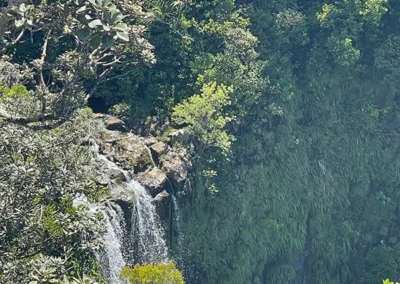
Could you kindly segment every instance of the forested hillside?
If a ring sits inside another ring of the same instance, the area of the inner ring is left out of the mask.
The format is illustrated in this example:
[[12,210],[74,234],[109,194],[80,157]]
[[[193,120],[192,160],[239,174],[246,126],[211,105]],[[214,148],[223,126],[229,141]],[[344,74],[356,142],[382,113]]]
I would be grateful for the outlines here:
[[[0,283],[119,283],[119,271],[124,267],[122,277],[133,283],[182,283],[199,284],[296,283],[300,284],[379,283],[388,278],[392,281],[400,280],[400,94],[400,2],[395,0],[220,0],[1,0],[0,29],[0,274]],[[130,191],[122,197],[115,194],[117,188]],[[110,249],[109,240],[123,239]],[[137,181],[148,189],[148,197]],[[107,181],[98,179],[100,170]],[[121,250],[119,256],[109,254]]]

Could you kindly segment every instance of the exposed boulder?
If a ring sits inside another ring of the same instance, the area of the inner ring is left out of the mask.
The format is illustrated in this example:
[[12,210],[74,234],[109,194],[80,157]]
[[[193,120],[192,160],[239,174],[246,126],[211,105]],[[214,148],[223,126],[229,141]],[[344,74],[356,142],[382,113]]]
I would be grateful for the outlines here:
[[157,143],[158,141],[158,139],[157,138],[152,136],[147,136],[149,137],[144,137],[143,140],[145,144],[145,145],[150,146]]
[[179,190],[184,184],[187,179],[189,170],[192,166],[188,155],[186,150],[182,149],[176,150],[168,152],[165,157],[162,161],[162,165],[161,169],[165,172],[167,176],[171,181],[175,189]]
[[110,179],[107,175],[103,174],[101,175],[97,175],[95,178],[95,182],[99,185],[106,186],[110,183]]
[[126,177],[123,172],[117,169],[109,169],[108,174],[108,175],[112,181],[116,181],[118,183],[123,182],[127,182]]
[[136,198],[134,193],[132,192],[134,191],[128,191],[122,186],[120,186],[116,184],[115,184],[109,188],[111,188],[110,192],[111,198],[114,202],[121,204],[119,203],[126,203],[127,206],[131,206],[131,205],[136,203]]
[[160,142],[158,142],[150,146],[150,148],[155,155],[157,155],[157,157],[159,157],[164,154],[168,151],[168,145],[166,143]]
[[105,125],[108,130],[125,131],[126,131],[126,127],[124,122],[120,119],[115,117],[107,117],[104,121]]
[[187,145],[190,143],[190,134],[187,130],[183,129],[179,129],[170,133],[168,136],[172,145],[176,144]]
[[163,190],[163,191],[156,195],[155,199],[154,197],[154,202],[159,203],[161,203],[168,202],[168,201],[170,197],[169,193],[165,190]]
[[158,142],[150,146],[151,153],[156,164],[159,164],[159,162],[161,159],[162,155],[166,154],[169,149],[168,145],[166,143],[160,142]]
[[93,119],[103,119],[107,116],[105,114],[101,113],[93,113],[92,116]]
[[119,140],[115,142],[114,148],[114,152],[112,155],[116,164],[124,169],[129,171],[133,174],[137,174],[139,172],[143,172],[152,167],[153,163],[152,158],[150,152],[146,146],[141,142],[140,138],[131,134],[126,134],[128,135],[121,136]]
[[113,153],[113,148],[112,143],[110,143],[106,142],[108,143],[104,143],[102,148],[101,151],[102,154],[108,155],[112,153]]
[[[142,137],[129,133],[123,133],[116,131],[103,131],[101,142],[96,144],[101,145],[99,152],[117,165],[120,169],[129,171],[132,176],[147,189],[150,194],[154,197],[161,193],[164,189],[171,190],[179,196],[190,196],[190,185],[188,188],[188,173],[192,166],[190,156],[187,150],[170,146],[172,145],[190,145],[190,133],[183,129],[173,131],[168,135],[172,144],[169,145],[153,136]],[[122,177],[110,172],[104,175],[109,177],[100,176],[96,179],[99,184],[104,185],[114,182],[125,181]],[[107,129],[113,129],[124,124],[116,117],[104,116],[103,121]],[[168,128],[169,124],[167,123],[162,124],[161,121],[155,120],[152,123],[166,126],[163,128]],[[100,119],[103,115],[96,115]]]
[[147,189],[150,194],[154,197],[161,192],[162,192],[167,181],[167,177],[165,173],[161,170],[157,168],[153,168],[153,169],[138,177],[136,180]]
[[112,187],[111,193],[111,197],[113,202],[119,205],[119,206],[122,210],[124,214],[124,217],[127,227],[128,225],[127,229],[130,230],[131,220],[132,217],[134,212],[136,202],[136,198],[133,192],[131,192],[123,190],[118,190],[118,187]]
[[99,159],[96,161],[96,165],[95,170],[96,168],[95,180],[97,184],[105,186],[110,184],[113,183],[117,183],[126,182],[126,178],[124,174],[121,169],[109,167],[106,164],[105,160]]

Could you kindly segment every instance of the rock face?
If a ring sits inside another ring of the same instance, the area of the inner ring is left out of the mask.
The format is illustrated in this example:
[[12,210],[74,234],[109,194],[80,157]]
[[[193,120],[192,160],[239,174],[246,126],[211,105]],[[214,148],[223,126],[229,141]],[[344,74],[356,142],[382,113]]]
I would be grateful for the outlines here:
[[158,168],[153,168],[153,169],[140,176],[136,179],[139,183],[145,187],[152,196],[153,197],[155,197],[164,190],[165,185],[167,181],[167,177],[165,173],[161,170]]
[[154,202],[158,203],[162,203],[169,199],[170,195],[169,194],[166,190],[164,190],[158,194],[157,195],[154,199]]
[[106,171],[104,171],[98,174],[95,178],[96,182],[101,185],[105,186],[110,184],[111,183],[118,183],[124,181],[126,181],[126,177],[124,175],[122,171],[118,171],[117,169],[109,169]]
[[106,155],[121,168],[129,171],[133,175],[134,175],[140,172],[143,172],[153,167],[153,163],[151,155],[149,150],[142,142],[140,138],[130,133],[120,133],[116,135],[114,133],[104,140],[104,146],[101,152]]
[[157,211],[159,215],[164,221],[164,222],[168,222],[169,215],[171,210],[171,197],[169,193],[165,190],[164,190],[158,194],[157,195],[153,200],[153,203],[156,205]]
[[[101,198],[101,205],[107,213],[111,227],[116,226],[115,231],[121,230],[136,234],[135,238],[126,238],[118,239],[118,243],[123,244],[127,251],[134,252],[139,243],[140,238],[137,226],[153,225],[152,232],[161,232],[165,232],[167,239],[172,240],[173,236],[178,236],[178,228],[179,214],[178,200],[190,195],[190,183],[188,177],[191,167],[190,156],[186,150],[174,148],[171,143],[165,143],[153,136],[141,137],[125,131],[125,124],[119,119],[105,115],[97,114],[93,117],[99,130],[99,136],[89,137],[87,143],[84,144],[94,151],[94,180],[101,189],[108,189]],[[178,145],[183,145],[185,132],[180,131],[171,137]],[[150,242],[154,243],[155,238],[151,237]],[[149,228],[141,231],[149,232]]]
[[144,137],[143,140],[146,146],[150,146],[157,143],[158,141],[158,139],[157,138],[152,136],[147,136],[149,137]]
[[[97,160],[95,180],[98,185],[110,188],[110,195],[107,199],[119,205],[123,210],[126,217],[134,211],[135,195],[123,190],[124,183],[127,182],[126,177],[123,171],[128,171],[135,180],[145,187],[149,194],[153,197],[153,201],[157,206],[159,212],[162,219],[168,220],[170,218],[171,202],[171,193],[178,198],[190,195],[190,183],[188,179],[188,175],[191,168],[190,154],[184,149],[178,149],[170,146],[174,144],[162,142],[153,136],[142,137],[126,132],[126,127],[124,123],[117,118],[100,114],[96,114],[93,118],[105,127],[101,138],[91,142],[89,140],[87,145],[98,145],[99,151],[101,158]],[[179,130],[170,134],[171,141],[183,146],[187,139],[187,132]],[[107,167],[107,161],[114,163],[114,167],[109,165]]]
[[165,172],[167,176],[171,181],[175,189],[180,190],[183,186],[188,177],[188,172],[192,165],[191,164],[187,151],[183,149],[177,149],[167,153],[162,161],[162,165],[161,169]]
[[123,190],[118,190],[118,187],[112,187],[111,194],[111,200],[116,203],[122,208],[126,217],[126,219],[132,215],[134,207],[135,201],[136,203],[136,198],[134,194]]
[[115,117],[106,117],[104,121],[105,125],[108,130],[125,131],[126,131],[126,127],[124,122],[121,120]]
[[156,164],[158,165],[163,155],[167,153],[169,150],[169,146],[165,143],[161,142],[157,142],[149,147],[151,151],[153,158]]
[[151,151],[156,155],[158,156],[158,158],[164,154],[168,151],[168,145],[166,143],[160,142],[158,142],[150,146]]
[[118,184],[126,181],[126,178],[124,174],[121,169],[109,167],[108,168],[106,159],[96,159],[95,164],[95,179],[96,183],[103,186],[107,186],[113,184]]
[[183,129],[179,129],[172,132],[168,135],[172,144],[173,145],[177,143],[178,143],[182,145],[188,145],[190,141],[190,135],[187,131]]

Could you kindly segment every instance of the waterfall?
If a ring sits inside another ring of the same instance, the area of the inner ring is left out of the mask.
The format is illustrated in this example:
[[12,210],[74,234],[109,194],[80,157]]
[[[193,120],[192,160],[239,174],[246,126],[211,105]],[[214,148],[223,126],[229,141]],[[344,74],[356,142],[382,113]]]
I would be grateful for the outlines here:
[[124,283],[119,279],[119,275],[122,269],[126,264],[126,263],[123,257],[123,246],[122,248],[123,241],[123,237],[125,226],[124,227],[125,222],[122,210],[119,206],[116,206],[115,210],[113,209],[103,212],[107,225],[107,231],[103,238],[104,238],[105,248],[105,254],[101,260],[104,266],[103,270],[109,284],[117,284]]
[[125,181],[115,184],[110,183],[110,191],[116,193],[123,193],[135,197],[130,201],[123,201],[127,204],[132,203],[131,216],[127,216],[127,210],[118,202],[112,202],[113,207],[101,205],[96,205],[103,214],[106,220],[107,231],[104,237],[104,251],[98,258],[103,265],[103,272],[109,284],[118,284],[125,283],[118,278],[122,268],[127,265],[131,266],[136,263],[159,263],[168,261],[168,250],[165,239],[165,234],[158,215],[152,197],[143,186],[131,178],[129,172],[122,170],[114,163],[98,152],[99,147],[95,144],[90,148],[94,154],[94,159],[101,164],[101,168],[121,172],[125,177]]
[[172,193],[171,197],[174,211],[175,216],[175,220],[177,223],[179,227],[180,217],[180,213],[179,208],[176,197]]
[[[174,218],[176,231],[177,237],[177,241],[178,249],[182,250],[183,236],[180,225],[180,218],[181,220],[179,205],[178,207],[178,202],[175,196],[175,195],[172,194],[171,197],[172,201]],[[181,250],[179,254],[183,254]]]
[[168,262],[168,251],[165,240],[165,235],[158,216],[156,212],[156,208],[152,201],[153,199],[143,186],[133,180],[129,180],[127,185],[133,188],[136,196],[136,210],[133,214],[132,219],[136,224],[132,227],[132,235],[137,237],[138,243],[138,255],[140,263],[151,263]]
[[82,196],[77,198],[73,201],[74,206],[84,205],[93,213],[102,213],[105,222],[106,232],[103,237],[104,241],[104,251],[98,253],[96,257],[103,265],[103,273],[107,280],[107,283],[112,284],[121,284],[126,283],[119,279],[119,275],[122,269],[126,264],[123,254],[123,239],[125,228],[125,224],[124,215],[121,208],[118,205],[113,208],[110,206],[106,206],[103,204],[94,204],[88,201],[86,197]]
[[188,255],[188,254],[184,247],[185,237],[185,235],[181,228],[180,224],[181,220],[181,213],[179,208],[178,201],[175,196],[176,195],[171,195],[171,197],[173,208],[173,214],[174,218],[175,226],[174,225],[176,241],[174,251],[175,249],[176,258],[177,262],[181,265],[182,265],[186,262],[184,258]]

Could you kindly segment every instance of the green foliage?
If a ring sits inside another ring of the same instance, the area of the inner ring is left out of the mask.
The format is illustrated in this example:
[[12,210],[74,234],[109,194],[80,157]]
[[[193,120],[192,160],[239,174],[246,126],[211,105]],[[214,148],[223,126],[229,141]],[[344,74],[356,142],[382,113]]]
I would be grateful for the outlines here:
[[225,129],[227,124],[232,121],[234,117],[229,116],[224,112],[227,106],[231,105],[230,95],[233,91],[232,87],[227,87],[223,85],[218,86],[215,82],[211,84],[204,85],[200,95],[194,95],[180,104],[174,107],[172,115],[172,121],[177,124],[183,126],[187,125],[187,130],[199,140],[199,151],[201,152],[210,147],[219,147],[225,155],[229,150],[234,137],[227,133]]
[[359,12],[361,16],[365,17],[370,22],[375,24],[379,24],[379,22],[382,16],[383,15],[389,10],[386,6],[386,4],[390,1],[386,0],[367,0],[365,1],[364,1],[362,10]]
[[2,87],[1,90],[1,99],[10,99],[25,98],[29,98],[30,96],[29,92],[28,91],[25,86],[21,85],[15,85],[11,88],[7,87]]
[[88,39],[91,47],[96,49],[101,43],[104,48],[111,48],[114,42],[114,39],[118,39],[124,41],[129,41],[128,25],[123,21],[125,17],[111,0],[99,0],[86,2],[77,0],[76,4],[80,6],[76,13],[81,21],[86,25],[76,33],[81,40]]
[[348,66],[352,65],[359,59],[360,55],[360,50],[358,50],[353,47],[352,40],[351,38],[338,39],[334,37],[330,37],[328,40],[328,47],[334,56],[335,58],[336,63],[343,66]]
[[[0,212],[5,212],[0,217],[0,283],[24,283],[28,281],[75,281],[74,275],[89,274],[100,280],[93,255],[99,244],[97,240],[101,231],[98,218],[83,208],[74,208],[71,201],[81,193],[96,199],[105,191],[84,177],[87,154],[81,145],[85,127],[68,123],[91,95],[103,99],[111,113],[131,121],[157,115],[189,130],[197,155],[190,203],[183,210],[181,226],[186,236],[181,245],[192,248],[181,258],[190,283],[284,283],[305,276],[308,283],[377,283],[385,277],[394,277],[400,258],[398,206],[400,200],[399,119],[400,45],[399,2],[383,0],[296,1],[292,0],[252,1],[242,0],[182,1],[156,0],[148,1],[43,1],[39,6],[29,2],[12,7],[3,7],[0,19],[1,53],[0,70],[1,100],[0,157]],[[177,276],[174,265],[125,268],[125,273],[139,281],[168,271]],[[219,152],[230,154],[230,160],[222,159]],[[52,128],[52,131],[36,132],[38,128]],[[294,264],[303,257],[305,262],[299,267]]]
[[398,267],[397,263],[393,257],[393,253],[391,249],[385,246],[378,246],[371,249],[368,253],[366,259],[366,263],[365,268],[366,272],[364,276],[364,283],[369,284],[377,283],[386,277],[388,277],[391,279],[396,279],[396,271]]
[[182,274],[175,266],[173,262],[167,263],[151,264],[141,265],[137,264],[132,268],[126,267],[122,269],[121,275],[121,279],[126,279],[132,284],[184,284]]
[[35,108],[34,99],[30,93],[25,86],[21,85],[15,85],[11,87],[4,86],[0,88],[0,102],[4,110],[15,115],[23,116],[26,115],[33,115],[37,113]]
[[115,104],[110,110],[110,113],[118,117],[119,117],[123,118],[128,116],[129,115],[130,107],[131,106],[126,103]]
[[197,93],[203,85],[215,82],[220,85],[232,86],[235,94],[231,97],[236,113],[244,113],[246,110],[244,106],[246,102],[255,101],[259,95],[264,82],[260,77],[262,65],[257,59],[258,55],[256,49],[258,41],[249,30],[250,22],[245,16],[234,10],[234,5],[229,1],[223,1],[191,3],[182,0],[182,5],[172,5],[175,1],[148,1],[147,7],[156,14],[154,20],[149,29],[149,40],[154,44],[157,61],[153,68],[120,66],[115,69],[114,74],[116,79],[105,86],[101,87],[97,96],[105,98],[108,105],[114,105],[121,101],[131,105],[130,118],[135,119],[143,119],[152,115],[157,115],[163,117],[170,116],[174,105]]
[[[215,162],[218,175],[213,177],[213,183],[220,190],[211,195],[207,187],[208,177],[197,175],[194,183],[195,193],[185,212],[186,245],[194,248],[186,259],[188,275],[195,275],[191,280],[196,283],[286,283],[285,279],[304,281],[308,283],[378,283],[398,270],[399,256],[399,222],[396,214],[400,197],[397,188],[400,183],[398,150],[399,146],[398,122],[400,106],[398,101],[397,56],[398,16],[400,5],[394,1],[328,1],[324,4],[310,1],[256,1],[247,6],[248,1],[237,1],[250,18],[250,30],[259,40],[257,50],[267,63],[262,70],[262,76],[269,82],[254,102],[245,104],[246,112],[235,126],[236,142],[231,145],[232,162]],[[217,66],[202,73],[213,78],[219,66],[215,57],[208,55],[197,61],[196,67]],[[294,264],[303,255],[307,255],[301,267],[294,271]],[[232,102],[239,97],[236,86],[232,84],[234,91]],[[204,170],[203,161],[196,162],[196,169]]]
[[382,45],[377,48],[375,52],[375,63],[378,69],[385,74],[385,79],[389,81],[398,81],[398,78],[400,78],[400,66],[399,49],[400,37],[396,35],[392,35],[387,38],[382,44]]
[[[108,75],[115,66],[122,63],[129,64],[140,61],[150,64],[155,62],[152,45],[144,38],[145,26],[136,23],[141,19],[148,19],[147,13],[141,12],[143,3],[139,2],[103,0],[70,0],[44,2],[38,5],[32,2],[8,6],[3,8],[8,16],[0,47],[1,62],[0,67],[1,73],[17,73],[10,76],[2,76],[5,81],[0,83],[5,84],[9,87],[23,83],[28,90],[31,96],[29,103],[33,111],[25,114],[6,109],[7,113],[2,112],[1,116],[9,121],[26,125],[32,124],[36,127],[48,128],[55,127],[65,121],[86,104],[88,99],[95,93],[101,80],[107,79]],[[18,115],[18,120],[11,118]],[[15,79],[10,82],[10,77]]]
[[388,279],[384,280],[383,279],[383,284],[396,284],[399,282],[393,282]]
[[96,195],[92,183],[88,178],[87,164],[91,161],[87,150],[80,145],[86,135],[88,117],[83,110],[78,117],[58,128],[41,132],[10,123],[0,126],[0,149],[2,162],[0,168],[0,221],[2,225],[0,229],[0,283],[27,283],[31,281],[39,283],[60,283],[64,277],[87,274],[96,277],[99,281],[99,266],[94,258],[102,243],[102,235],[103,231],[101,219],[83,207],[75,207],[73,201],[81,195]]

